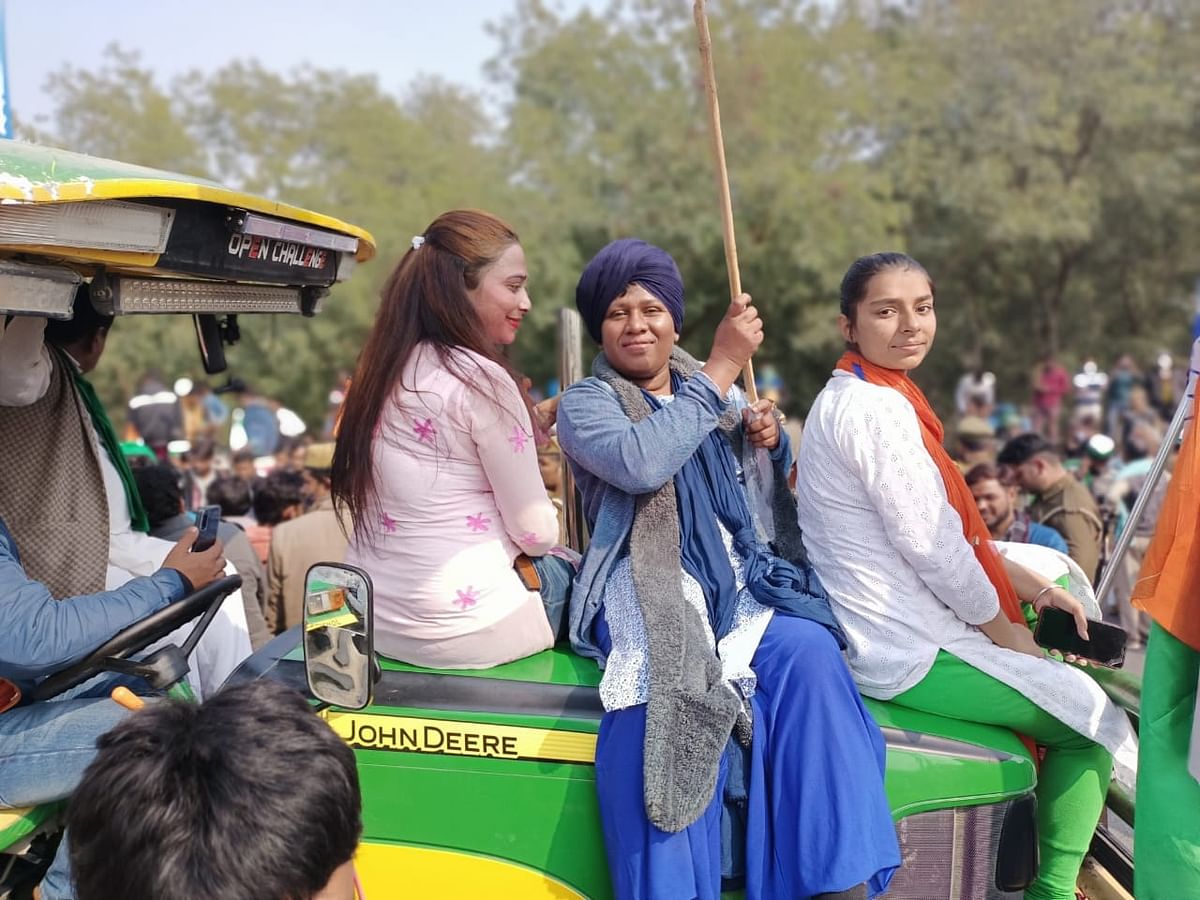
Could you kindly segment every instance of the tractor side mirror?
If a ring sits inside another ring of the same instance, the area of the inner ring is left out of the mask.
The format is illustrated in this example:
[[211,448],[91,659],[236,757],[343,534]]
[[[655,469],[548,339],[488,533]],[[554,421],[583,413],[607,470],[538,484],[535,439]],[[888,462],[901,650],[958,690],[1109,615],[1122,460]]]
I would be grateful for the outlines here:
[[215,375],[226,370],[227,364],[222,341],[219,321],[215,315],[209,314],[195,314],[193,318],[202,363],[206,373]]
[[194,314],[193,317],[198,345],[204,369],[207,374],[219,374],[227,369],[225,345],[235,345],[241,338],[236,314],[227,314],[223,320],[214,314]]
[[373,586],[366,571],[345,564],[317,563],[306,573],[303,624],[303,648],[307,683],[312,694],[323,702],[346,709],[361,709],[372,701],[375,667],[373,645]]

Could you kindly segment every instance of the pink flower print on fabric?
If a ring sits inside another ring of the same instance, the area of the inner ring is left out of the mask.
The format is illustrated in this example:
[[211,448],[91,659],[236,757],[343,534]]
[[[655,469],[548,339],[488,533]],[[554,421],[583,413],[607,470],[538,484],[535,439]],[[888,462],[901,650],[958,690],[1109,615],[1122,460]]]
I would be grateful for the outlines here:
[[492,520],[482,512],[475,515],[466,517],[467,526],[473,533],[480,533],[488,531]]
[[513,453],[522,453],[528,442],[528,437],[518,425],[514,425],[512,432],[508,439],[513,448]]
[[539,542],[539,537],[535,532],[527,531],[521,535],[521,544],[535,544]]
[[419,442],[428,442],[432,444],[437,431],[431,419],[427,418],[423,420],[413,419],[413,428]]
[[456,593],[456,598],[452,603],[461,610],[465,611],[477,605],[479,598],[479,593],[472,586],[468,586],[465,590],[458,590]]
[[384,531],[390,534],[396,533],[398,521],[389,516],[386,512],[381,514],[380,524]]

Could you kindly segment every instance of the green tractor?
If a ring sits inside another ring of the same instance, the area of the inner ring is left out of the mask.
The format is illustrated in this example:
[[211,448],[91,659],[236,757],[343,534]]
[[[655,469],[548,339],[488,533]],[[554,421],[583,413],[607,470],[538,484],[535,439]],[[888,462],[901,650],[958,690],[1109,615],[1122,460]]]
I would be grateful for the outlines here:
[[[603,898],[611,895],[595,790],[593,761],[602,708],[598,688],[601,673],[595,663],[562,646],[489,670],[428,670],[376,657],[372,652],[370,577],[349,566],[319,565],[309,571],[306,623],[263,648],[235,677],[279,679],[322,700],[320,714],[356,750],[364,799],[364,836],[357,863],[370,897],[492,897]],[[960,722],[867,700],[888,742],[886,788],[902,848],[903,865],[886,896],[916,900],[1018,897],[1037,871],[1035,765],[1018,739],[1008,730]],[[348,597],[339,615],[313,611],[312,599],[333,591]]]

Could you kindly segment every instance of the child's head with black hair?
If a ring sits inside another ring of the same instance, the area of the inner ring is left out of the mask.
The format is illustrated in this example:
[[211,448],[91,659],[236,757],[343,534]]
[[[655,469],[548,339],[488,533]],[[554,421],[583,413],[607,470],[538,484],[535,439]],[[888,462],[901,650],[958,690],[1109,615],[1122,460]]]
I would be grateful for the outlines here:
[[68,815],[70,855],[78,900],[126,900],[138,897],[192,897],[210,900],[353,900],[355,880],[352,861],[361,833],[361,797],[353,753],[297,692],[266,679],[227,688],[201,705],[172,701],[150,704],[98,739],[98,752],[72,799]]

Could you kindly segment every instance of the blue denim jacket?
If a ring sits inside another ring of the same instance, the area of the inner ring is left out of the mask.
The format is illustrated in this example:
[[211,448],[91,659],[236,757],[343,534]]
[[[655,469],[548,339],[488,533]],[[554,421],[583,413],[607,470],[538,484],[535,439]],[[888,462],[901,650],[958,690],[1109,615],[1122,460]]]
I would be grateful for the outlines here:
[[[721,397],[715,384],[704,373],[695,374],[675,393],[673,401],[636,424],[628,418],[611,386],[592,376],[573,385],[564,392],[557,414],[558,439],[583,498],[584,510],[591,534],[589,546],[573,588],[569,618],[569,635],[574,651],[604,664],[605,654],[597,643],[592,629],[603,602],[604,587],[614,563],[627,554],[637,495],[653,492],[671,479],[694,453],[732,403],[737,410],[747,405],[741,392],[734,388],[729,399]],[[786,479],[791,457],[789,440],[781,428],[779,445],[770,454],[776,479]]]
[[185,585],[182,576],[174,570],[163,569],[148,577],[135,578],[117,590],[56,601],[42,583],[30,579],[24,571],[11,533],[0,518],[0,674],[26,691],[39,679],[63,668],[82,657],[128,626],[185,595]]

